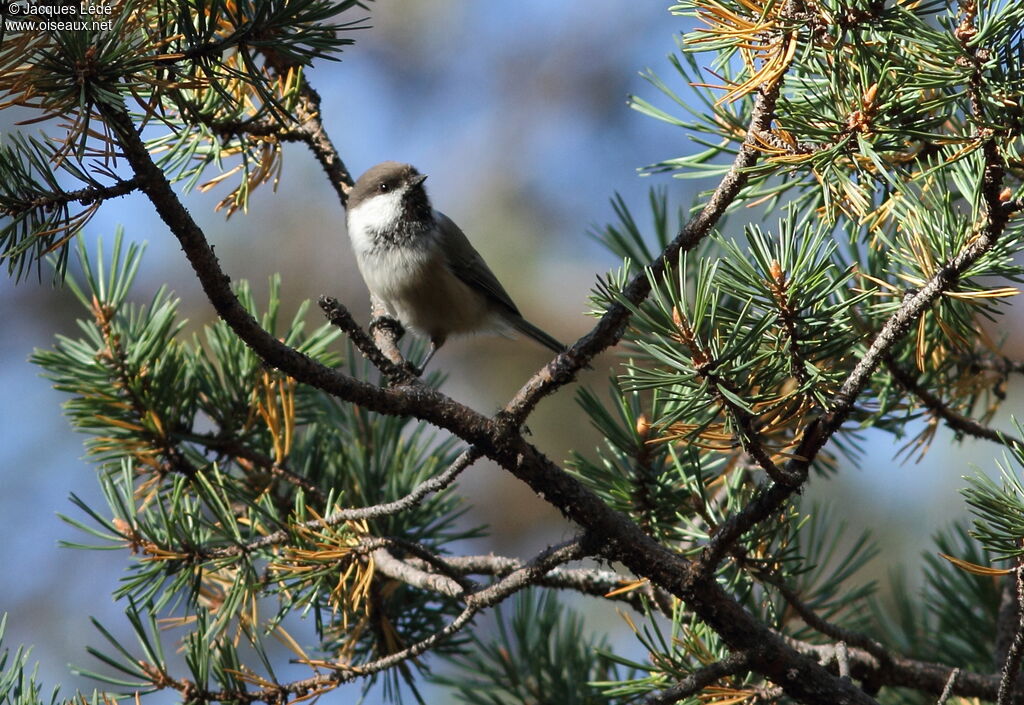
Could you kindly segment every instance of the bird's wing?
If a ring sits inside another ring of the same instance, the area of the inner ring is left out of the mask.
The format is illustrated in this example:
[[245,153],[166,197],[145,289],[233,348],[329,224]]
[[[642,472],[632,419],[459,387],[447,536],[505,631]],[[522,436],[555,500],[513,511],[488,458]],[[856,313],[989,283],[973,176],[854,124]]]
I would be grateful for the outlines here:
[[451,219],[439,211],[433,212],[444,239],[443,246],[447,265],[454,275],[470,287],[483,293],[489,300],[516,316],[521,317],[519,310],[493,273],[462,231]]

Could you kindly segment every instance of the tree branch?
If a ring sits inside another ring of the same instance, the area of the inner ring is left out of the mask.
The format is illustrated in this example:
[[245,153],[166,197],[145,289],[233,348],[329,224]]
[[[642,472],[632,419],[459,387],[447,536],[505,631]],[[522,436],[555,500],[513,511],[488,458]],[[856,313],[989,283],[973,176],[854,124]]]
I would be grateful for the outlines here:
[[414,507],[429,494],[445,489],[466,469],[472,465],[481,455],[478,449],[471,448],[463,451],[444,472],[421,483],[404,497],[394,501],[377,505],[340,510],[333,512],[326,517],[300,523],[265,535],[244,544],[205,551],[205,557],[216,558],[247,554],[260,549],[284,543],[290,539],[296,530],[310,530],[314,531],[339,525],[346,522],[377,518],[398,513]]
[[585,539],[576,539],[566,543],[546,549],[525,565],[494,584],[466,596],[466,607],[455,619],[438,632],[406,648],[365,664],[355,665],[332,662],[316,662],[317,666],[333,669],[331,673],[318,675],[310,678],[243,693],[207,693],[206,701],[232,700],[276,702],[294,697],[301,697],[336,687],[341,684],[385,670],[424,653],[464,628],[478,612],[499,602],[535,582],[537,578],[560,564],[586,556]]
[[[313,153],[325,172],[329,182],[334,188],[342,206],[346,205],[349,192],[354,184],[353,178],[333,144],[322,123],[320,111],[321,97],[302,74],[299,80],[295,113],[298,125],[295,129],[301,134],[301,139]],[[285,63],[279,54],[271,50],[263,52],[266,58],[267,63],[279,76],[283,77],[296,68]]]
[[975,437],[993,441],[1005,446],[1024,449],[1024,442],[1011,434],[996,430],[952,409],[939,397],[918,383],[913,375],[896,364],[891,357],[886,356],[885,361],[886,366],[893,378],[906,390],[918,398],[934,414],[945,421],[949,427],[956,431]]
[[1017,626],[1002,668],[997,699],[997,705],[1009,705],[1014,701],[1022,658],[1024,658],[1024,563],[1018,560],[1018,565],[1014,575],[1016,581],[1017,595]]
[[[675,262],[680,253],[692,250],[709,234],[748,181],[750,168],[755,164],[761,152],[757,147],[757,135],[770,128],[780,88],[780,81],[762,87],[755,101],[746,135],[731,168],[713,192],[702,210],[685,224],[676,237],[648,267],[636,274],[622,292],[622,296],[635,306],[650,294],[650,276],[658,277],[668,264]],[[623,304],[617,303],[610,307],[593,329],[535,374],[506,405],[504,411],[515,425],[523,423],[539,401],[573,379],[576,373],[602,352],[617,343],[623,335],[632,312]]]
[[37,209],[54,209],[76,202],[84,206],[90,206],[109,199],[130,194],[140,188],[141,181],[137,176],[108,186],[91,186],[80,189],[42,196],[22,202],[20,207],[7,207],[0,210],[4,215],[13,216],[26,211]]
[[827,621],[816,614],[813,609],[804,602],[796,592],[779,580],[768,580],[769,584],[776,588],[786,601],[809,627],[838,642],[848,644],[862,649],[876,658],[883,664],[891,662],[891,656],[882,644],[861,633],[853,631]]
[[[884,665],[871,654],[861,648],[848,648],[847,653],[851,677],[874,685],[907,688],[939,697],[947,687],[951,687],[953,695],[966,698],[978,698],[991,701],[996,700],[1001,678],[999,674],[980,674],[953,668],[949,665],[920,661],[891,653],[889,663]],[[814,645],[789,639],[789,643],[800,652],[824,660],[834,660],[835,647],[831,645]],[[954,684],[949,686],[953,670],[958,671]],[[1011,701],[1019,705],[1024,699],[1018,695]]]
[[998,372],[1004,379],[1011,374],[1024,374],[1024,361],[1017,361],[1005,356],[986,355],[969,358],[973,370],[990,370]]
[[418,376],[408,363],[396,364],[355,321],[349,311],[333,297],[321,296],[318,303],[331,324],[344,331],[356,348],[383,374],[394,384],[419,384]]
[[[696,572],[691,562],[647,536],[632,520],[607,506],[602,500],[524,440],[505,419],[491,420],[425,386],[383,388],[362,382],[323,365],[270,336],[240,304],[200,228],[179,201],[162,171],[153,162],[123,105],[100,104],[100,110],[130,165],[142,182],[142,188],[181,245],[211,303],[230,328],[266,362],[299,381],[381,413],[414,416],[451,431],[530,486],[566,516],[585,528],[611,560],[616,560],[686,601],[690,608],[720,634],[731,649],[757,649],[759,671],[786,689],[786,693],[813,703],[833,703],[838,696],[854,704],[874,704],[874,700],[850,684],[838,679],[812,660],[798,654],[733,600],[709,573]],[[616,339],[628,316],[625,312],[606,318],[577,345],[587,359],[607,345],[603,336]],[[767,103],[773,104],[779,88],[766,87],[754,110],[770,121]],[[724,209],[719,194],[712,201],[715,221]],[[634,295],[645,296],[648,284],[638,284]],[[549,393],[557,387],[542,385],[536,394]],[[560,355],[558,360],[576,359],[574,351]],[[737,173],[731,181],[738,184],[747,178]],[[713,223],[707,222],[700,238]],[[739,184],[729,191],[735,196]]]
[[950,673],[950,675],[945,687],[940,695],[936,705],[945,705],[953,694],[953,690],[955,686],[956,680],[960,670],[959,668],[954,668]]
[[[537,586],[571,590],[587,595],[626,602],[637,611],[643,611],[648,604],[656,605],[666,616],[671,616],[674,607],[671,595],[648,582],[634,589],[609,597],[609,593],[637,583],[635,579],[609,570],[556,568],[539,578]],[[440,558],[451,573],[459,575],[484,575],[501,577],[521,568],[524,563],[518,559],[502,556],[485,555],[444,557]],[[407,563],[414,567],[425,568],[426,564],[415,559],[406,559]]]
[[376,572],[414,587],[424,590],[458,598],[473,588],[471,583],[465,585],[447,576],[424,571],[412,565],[408,562],[398,559],[385,549],[381,548],[373,552],[372,556]]
[[658,693],[649,696],[642,701],[642,705],[668,705],[682,700],[698,693],[711,684],[725,677],[736,675],[750,670],[753,660],[747,652],[734,652],[722,660],[701,667],[674,685]]
[[[982,256],[994,247],[1006,226],[1008,215],[1001,209],[999,198],[1003,176],[1002,160],[993,140],[989,139],[984,143],[985,166],[982,188],[983,199],[986,205],[987,221],[981,232],[945,264],[915,293],[905,298],[899,308],[888,319],[834,397],[827,413],[807,427],[802,441],[794,453],[795,458],[786,464],[787,475],[798,473],[805,477],[810,465],[820,450],[849,417],[855,402],[867,385],[871,376],[888,354],[939,296],[955,287],[961,275]],[[715,567],[726,554],[730,546],[746,531],[775,512],[802,483],[790,486],[776,482],[758,492],[744,509],[719,526],[700,559],[701,568]]]
[[262,468],[271,475],[279,478],[303,490],[311,497],[322,501],[325,497],[322,491],[311,482],[282,464],[277,463],[273,458],[247,446],[236,438],[223,438],[207,435],[188,434],[181,436],[187,441],[198,444],[212,451],[225,454],[248,461]]

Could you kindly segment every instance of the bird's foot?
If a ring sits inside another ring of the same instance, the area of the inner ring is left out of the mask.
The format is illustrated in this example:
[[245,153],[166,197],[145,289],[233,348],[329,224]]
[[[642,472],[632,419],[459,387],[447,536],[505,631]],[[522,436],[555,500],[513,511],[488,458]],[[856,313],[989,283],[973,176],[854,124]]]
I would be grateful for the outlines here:
[[375,316],[370,320],[368,328],[371,335],[375,335],[378,331],[389,334],[396,343],[404,336],[405,330],[401,323],[395,318],[385,315]]

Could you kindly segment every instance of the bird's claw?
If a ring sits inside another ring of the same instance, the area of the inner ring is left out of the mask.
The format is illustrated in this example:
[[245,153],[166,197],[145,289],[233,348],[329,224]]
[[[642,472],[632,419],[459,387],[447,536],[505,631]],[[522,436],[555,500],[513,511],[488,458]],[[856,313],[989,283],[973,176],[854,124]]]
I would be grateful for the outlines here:
[[375,334],[379,330],[385,332],[390,333],[396,342],[402,338],[405,333],[405,330],[401,323],[396,319],[386,315],[374,316],[370,321],[368,327],[371,334]]

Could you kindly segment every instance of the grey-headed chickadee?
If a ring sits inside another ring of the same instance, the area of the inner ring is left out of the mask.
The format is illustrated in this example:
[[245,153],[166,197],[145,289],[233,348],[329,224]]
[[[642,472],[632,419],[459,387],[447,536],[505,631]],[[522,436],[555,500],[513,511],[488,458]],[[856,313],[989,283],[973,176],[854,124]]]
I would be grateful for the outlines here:
[[387,161],[370,168],[356,182],[348,197],[347,228],[360,271],[371,293],[381,300],[388,312],[405,326],[431,339],[431,349],[421,369],[451,335],[484,331],[501,332],[511,328],[528,336],[555,352],[561,352],[566,348],[554,338],[525,320],[501,284],[458,226],[444,214],[432,209],[423,184],[427,177],[410,165]]

